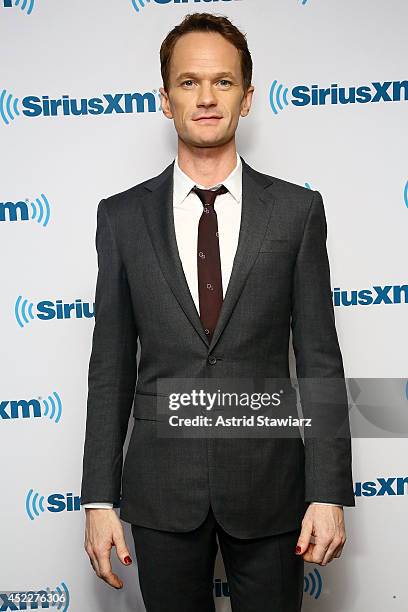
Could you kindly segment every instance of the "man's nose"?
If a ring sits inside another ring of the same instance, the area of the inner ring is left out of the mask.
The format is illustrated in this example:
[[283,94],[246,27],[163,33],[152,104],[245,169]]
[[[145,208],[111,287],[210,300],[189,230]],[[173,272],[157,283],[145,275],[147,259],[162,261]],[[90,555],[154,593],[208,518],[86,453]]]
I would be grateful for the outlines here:
[[199,87],[198,91],[197,106],[208,106],[213,105],[217,103],[217,99],[215,93],[211,84],[203,84]]

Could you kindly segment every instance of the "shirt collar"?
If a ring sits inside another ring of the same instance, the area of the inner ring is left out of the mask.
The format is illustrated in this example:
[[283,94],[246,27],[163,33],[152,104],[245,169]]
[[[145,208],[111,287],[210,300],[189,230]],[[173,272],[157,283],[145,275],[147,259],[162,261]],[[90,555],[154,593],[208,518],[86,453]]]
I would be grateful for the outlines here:
[[200,188],[205,189],[213,189],[218,187],[222,184],[226,187],[235,200],[240,204],[242,192],[242,163],[239,155],[236,151],[237,162],[235,167],[223,182],[208,188],[194,182],[178,165],[178,155],[176,156],[174,166],[174,175],[173,173],[174,183],[173,206],[180,205],[185,199],[195,185]]

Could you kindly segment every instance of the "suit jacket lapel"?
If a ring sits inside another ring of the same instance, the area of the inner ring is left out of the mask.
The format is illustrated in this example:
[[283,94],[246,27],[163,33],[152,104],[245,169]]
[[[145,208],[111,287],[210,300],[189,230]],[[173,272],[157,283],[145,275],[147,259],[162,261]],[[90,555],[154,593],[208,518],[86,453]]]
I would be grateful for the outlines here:
[[149,233],[160,267],[169,286],[190,322],[208,348],[209,352],[213,350],[233,311],[247,277],[259,251],[267,227],[275,199],[265,190],[272,184],[273,180],[255,171],[242,158],[242,210],[238,244],[231,274],[219,317],[211,342],[207,338],[185,277],[177,246],[173,212],[173,175],[174,161],[158,176],[145,182],[144,186],[148,194],[143,203],[143,212]]
[[274,199],[265,190],[274,181],[253,170],[242,158],[242,205],[241,220],[238,243],[231,274],[219,317],[209,347],[209,351],[213,350],[230,317],[242,291],[246,279],[255,261],[262,243],[273,207]]
[[193,299],[191,295],[181,262],[178,250],[174,224],[173,205],[173,176],[174,160],[160,175],[146,182],[145,187],[150,193],[143,203],[143,211],[146,223],[157,258],[163,274],[170,288],[188,319],[202,339],[208,345],[208,341]]

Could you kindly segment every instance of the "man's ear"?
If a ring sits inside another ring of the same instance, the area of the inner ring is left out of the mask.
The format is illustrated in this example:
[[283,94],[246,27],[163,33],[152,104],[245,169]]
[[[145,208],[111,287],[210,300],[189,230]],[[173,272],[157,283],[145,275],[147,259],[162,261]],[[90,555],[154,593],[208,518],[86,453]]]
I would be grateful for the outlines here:
[[248,115],[251,107],[253,95],[255,89],[253,85],[251,85],[248,89],[244,96],[243,100],[241,104],[241,109],[240,114],[243,118],[244,117]]
[[159,87],[159,91],[161,95],[161,105],[163,113],[167,118],[172,119],[173,115],[171,111],[169,98],[167,93],[163,87]]

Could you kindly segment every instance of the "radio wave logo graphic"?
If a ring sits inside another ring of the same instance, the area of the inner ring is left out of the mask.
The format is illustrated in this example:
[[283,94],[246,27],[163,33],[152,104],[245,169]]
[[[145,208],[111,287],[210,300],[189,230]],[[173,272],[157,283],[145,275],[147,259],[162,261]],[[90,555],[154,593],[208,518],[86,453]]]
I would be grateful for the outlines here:
[[284,106],[288,106],[289,104],[287,97],[289,89],[281,84],[278,84],[277,80],[275,79],[272,84],[270,89],[269,96],[270,105],[275,115],[279,113],[279,111],[283,110]]
[[45,512],[44,504],[45,496],[41,495],[37,492],[32,489],[30,489],[26,497],[26,510],[27,514],[32,522],[35,518],[40,516],[40,514]]
[[304,592],[308,593],[312,597],[316,599],[320,596],[322,588],[322,579],[319,572],[316,568],[311,572],[304,576]]
[[304,184],[307,189],[311,190],[311,186],[310,184],[306,182],[305,184]]
[[[35,200],[30,202],[32,210],[31,219],[36,221],[44,227],[47,227],[50,217],[50,205],[48,200],[46,196],[42,193],[39,197],[35,198]],[[29,202],[27,199],[26,201],[28,204]]]
[[308,0],[300,0],[300,1],[302,5],[303,6],[307,4]]
[[408,181],[407,181],[404,188],[404,200],[405,204],[407,207],[408,209]]
[[69,591],[65,582],[61,582],[61,586],[58,586],[52,591],[54,595],[58,596],[56,601],[52,603],[52,606],[56,608],[62,612],[66,612],[69,608],[70,600]]
[[22,0],[22,2],[19,1],[21,0],[3,0],[3,6],[6,8],[10,8],[14,5],[15,7],[19,7],[22,11],[26,11],[28,16],[29,15],[30,15],[33,9],[35,4],[35,0]]
[[20,295],[17,299],[15,305],[15,316],[18,324],[22,328],[32,320],[34,320],[35,317],[33,313],[34,303],[29,301],[25,299]]
[[[70,596],[68,588],[65,582],[61,581],[60,585],[57,585],[53,590],[49,587],[39,590],[26,592],[22,591],[16,592],[9,592],[6,594],[0,594],[0,597],[4,602],[0,609],[1,610],[24,610],[28,609],[26,603],[23,603],[22,595],[35,595],[40,597],[37,603],[32,600],[32,605],[29,605],[29,609],[48,608],[52,607],[64,612],[68,612],[70,601]],[[20,595],[20,604],[17,609],[11,597],[12,593],[14,595]],[[5,595],[7,599],[3,599]]]
[[19,108],[18,110],[19,99],[15,97],[10,93],[8,94],[6,89],[3,89],[0,94],[0,116],[3,121],[8,126],[12,120],[13,122],[15,118],[20,115]]
[[59,395],[55,390],[46,398],[42,398],[43,410],[43,416],[48,416],[49,419],[55,421],[56,425],[60,421],[62,413],[62,403],[61,399]]
[[134,9],[137,13],[141,13],[141,9],[145,8],[146,4],[150,3],[150,0],[131,0],[132,5]]

